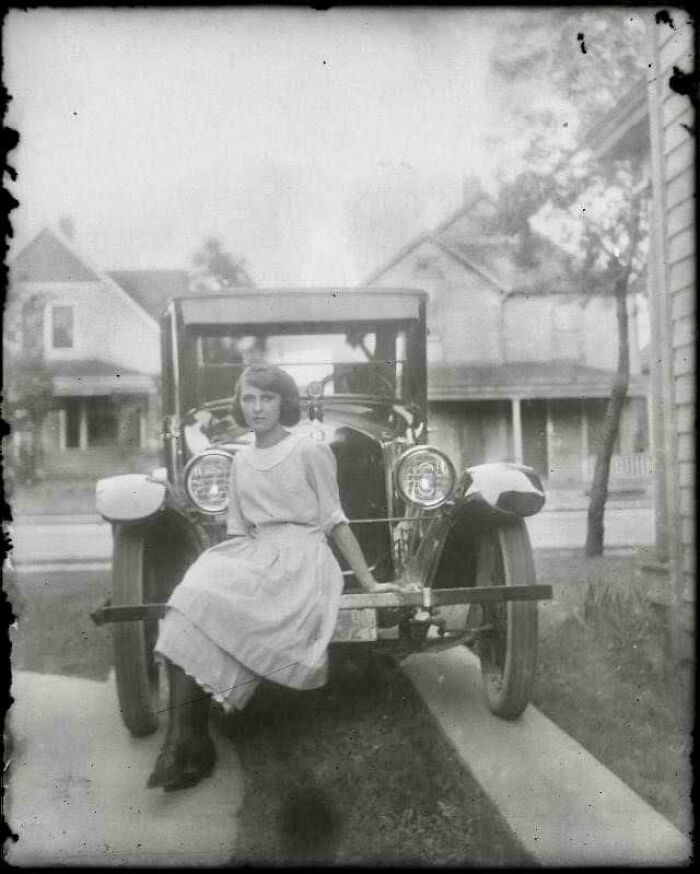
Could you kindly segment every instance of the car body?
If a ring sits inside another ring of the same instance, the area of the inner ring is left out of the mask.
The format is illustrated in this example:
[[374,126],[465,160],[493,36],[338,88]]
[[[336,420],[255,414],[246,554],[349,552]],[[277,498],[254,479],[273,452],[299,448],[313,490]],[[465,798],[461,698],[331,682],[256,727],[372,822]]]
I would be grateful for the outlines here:
[[153,683],[152,648],[157,617],[174,586],[197,555],[226,537],[229,472],[234,454],[252,440],[252,434],[236,424],[231,414],[235,382],[247,364],[262,360],[279,365],[296,379],[302,398],[302,420],[293,428],[331,446],[336,457],[341,503],[377,581],[397,581],[404,594],[364,593],[339,554],[345,585],[333,646],[365,644],[400,656],[418,650],[466,644],[479,650],[490,707],[500,716],[514,718],[527,706],[536,658],[537,600],[551,596],[550,588],[535,585],[532,557],[523,517],[538,511],[545,501],[542,484],[532,470],[521,465],[494,462],[458,471],[446,454],[428,443],[425,292],[411,289],[253,289],[173,298],[162,318],[163,467],[150,476],[129,475],[106,478],[97,483],[97,510],[114,526],[113,601],[93,614],[96,621],[114,622],[117,680],[124,719],[136,735],[153,730],[154,720],[149,697]]

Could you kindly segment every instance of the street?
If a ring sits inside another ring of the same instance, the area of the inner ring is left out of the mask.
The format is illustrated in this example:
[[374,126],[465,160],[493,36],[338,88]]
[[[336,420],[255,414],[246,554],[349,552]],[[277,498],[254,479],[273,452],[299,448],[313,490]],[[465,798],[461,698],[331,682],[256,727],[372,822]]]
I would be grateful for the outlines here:
[[[111,556],[111,527],[95,517],[83,517],[77,522],[67,517],[56,517],[52,522],[45,516],[35,523],[30,516],[16,520],[11,529],[14,548],[11,559],[15,565],[29,567],[37,564],[52,563],[59,566],[63,563],[97,563],[109,561]],[[543,511],[527,519],[527,526],[534,549],[581,549],[585,543],[586,510]],[[613,507],[607,509],[605,516],[605,544],[608,549],[622,549],[653,545],[654,539],[654,516],[652,507]]]

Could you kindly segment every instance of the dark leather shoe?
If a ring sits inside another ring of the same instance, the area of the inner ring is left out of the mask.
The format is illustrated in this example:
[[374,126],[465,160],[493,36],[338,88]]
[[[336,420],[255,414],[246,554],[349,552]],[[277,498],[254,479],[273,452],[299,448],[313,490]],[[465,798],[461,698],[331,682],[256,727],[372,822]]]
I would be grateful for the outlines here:
[[194,786],[213,772],[217,757],[215,746],[209,735],[186,738],[176,749],[174,770],[168,780],[162,784],[164,792],[171,792],[176,791]]
[[177,746],[174,742],[166,741],[163,746],[158,756],[153,770],[149,777],[146,785],[149,789],[161,786],[173,779],[176,773],[176,752]]

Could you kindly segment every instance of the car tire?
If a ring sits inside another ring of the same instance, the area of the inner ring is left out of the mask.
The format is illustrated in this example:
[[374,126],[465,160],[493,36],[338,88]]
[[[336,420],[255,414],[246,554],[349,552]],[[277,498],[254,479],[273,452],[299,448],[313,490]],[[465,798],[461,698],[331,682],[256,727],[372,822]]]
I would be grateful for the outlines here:
[[[490,710],[499,717],[510,720],[518,718],[528,705],[536,671],[538,627],[538,601],[504,601],[480,605],[481,623],[492,629],[481,634],[476,647],[480,659],[485,695]],[[519,519],[502,525],[485,529],[479,538],[477,558],[477,585],[535,585],[535,568],[528,532],[523,520]]]
[[[160,669],[153,656],[153,647],[157,633],[157,620],[117,622],[113,627],[113,645],[117,691],[120,710],[123,721],[133,737],[142,737],[154,733],[158,727],[162,681]],[[146,529],[139,526],[116,525],[114,531],[112,573],[112,604],[116,606],[158,602],[154,563],[149,554]]]

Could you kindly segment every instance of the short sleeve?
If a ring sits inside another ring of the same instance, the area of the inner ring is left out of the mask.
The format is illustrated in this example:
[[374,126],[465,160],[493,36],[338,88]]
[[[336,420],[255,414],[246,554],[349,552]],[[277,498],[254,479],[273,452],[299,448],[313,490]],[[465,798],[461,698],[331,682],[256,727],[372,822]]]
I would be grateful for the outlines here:
[[242,513],[236,479],[236,466],[235,459],[231,465],[231,469],[229,481],[229,504],[227,514],[226,530],[228,535],[234,536],[247,535],[249,527]]
[[328,536],[336,525],[348,521],[341,507],[337,477],[337,466],[335,456],[328,445],[309,441],[303,448],[302,455],[308,480],[316,494],[318,499],[318,524]]

